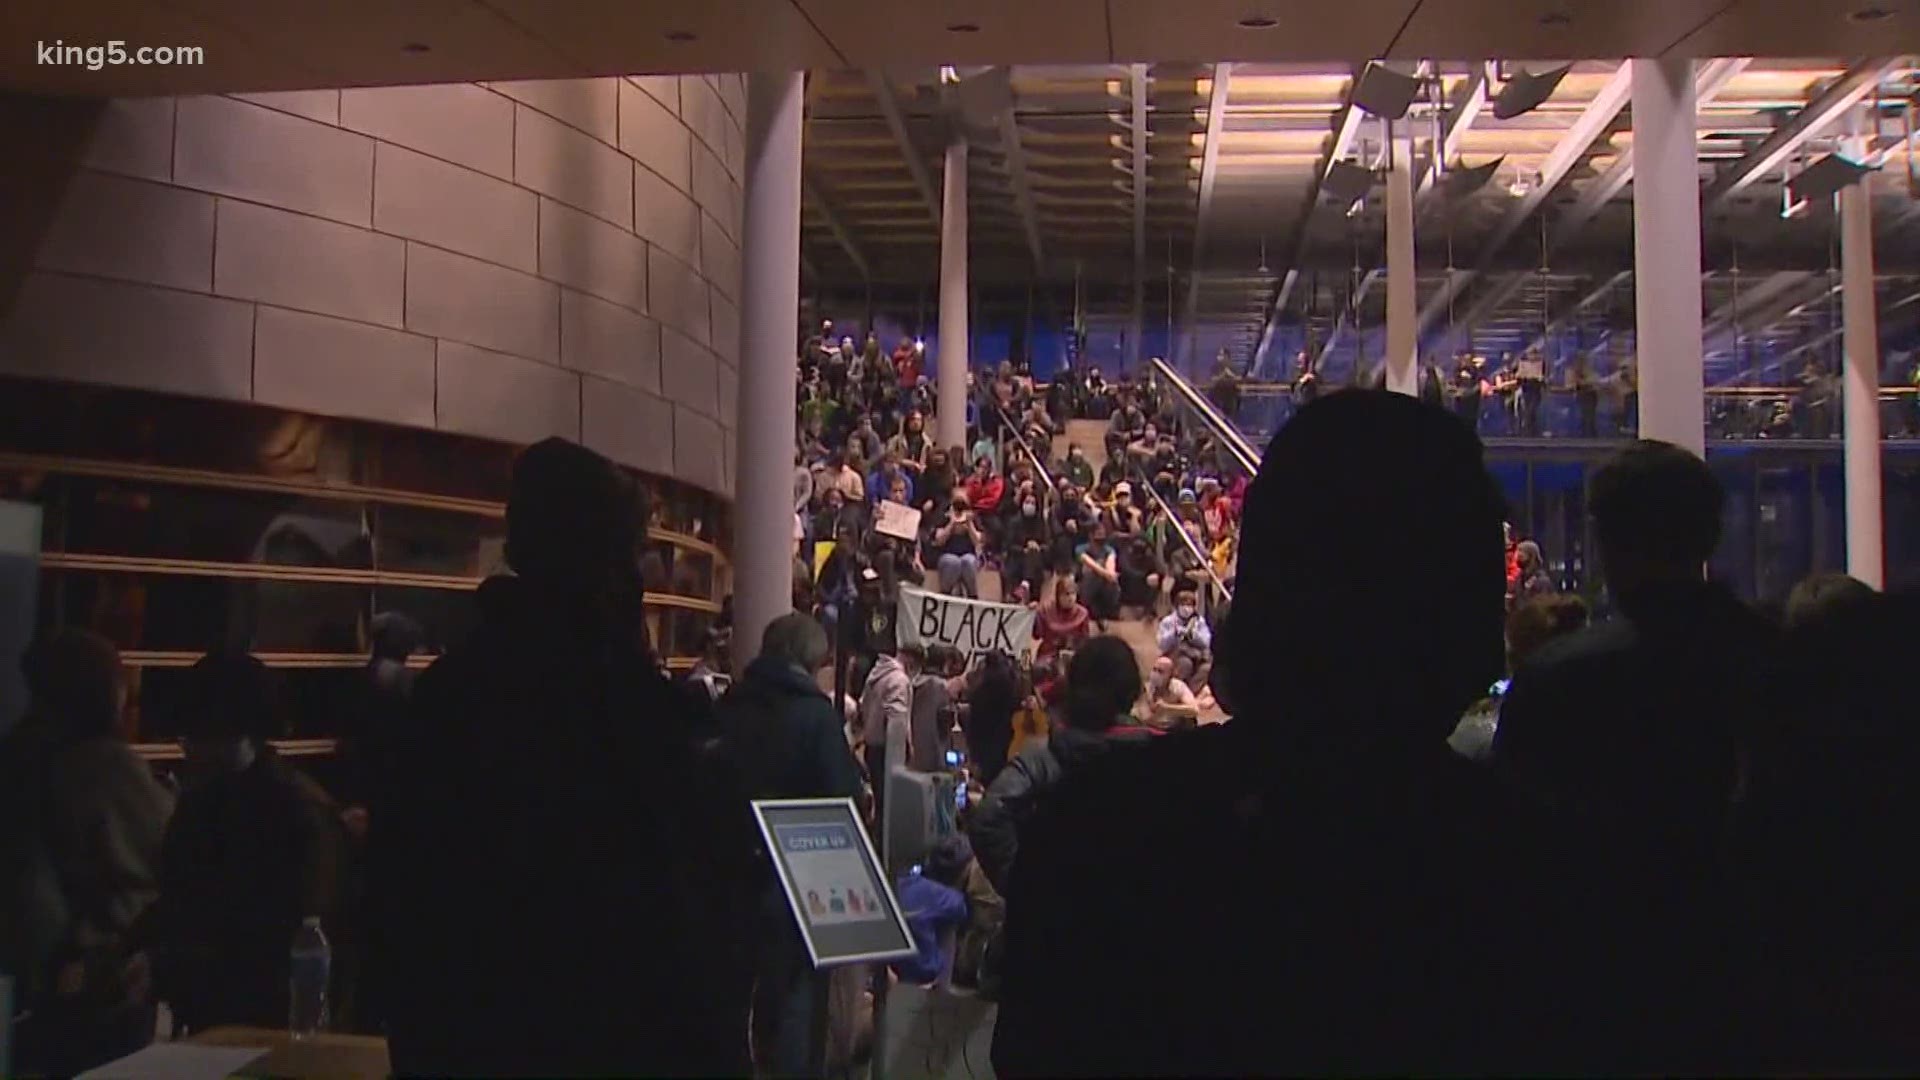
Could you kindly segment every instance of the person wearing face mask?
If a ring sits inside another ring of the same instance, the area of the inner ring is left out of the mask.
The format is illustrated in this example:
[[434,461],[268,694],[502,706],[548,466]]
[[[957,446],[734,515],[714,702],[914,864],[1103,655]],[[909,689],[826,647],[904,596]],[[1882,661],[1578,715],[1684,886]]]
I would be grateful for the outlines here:
[[1174,595],[1174,610],[1159,622],[1156,636],[1162,659],[1167,660],[1178,677],[1190,686],[1205,686],[1212,663],[1212,633],[1205,617],[1199,613],[1196,591],[1185,583],[1176,585]]
[[1060,474],[1076,486],[1082,488],[1090,487],[1095,477],[1093,468],[1086,458],[1083,450],[1077,445],[1069,445],[1066,458],[1058,470]]
[[1018,509],[1006,528],[1004,548],[1003,582],[1010,586],[1022,582],[1027,583],[1030,595],[1038,596],[1044,577],[1048,554],[1052,544],[1050,521],[1041,512],[1039,497],[1029,484],[1018,492]]
[[332,799],[318,784],[280,759],[266,739],[280,731],[267,668],[245,653],[210,653],[191,668],[180,723],[185,739],[187,785],[166,834],[161,865],[161,899],[155,913],[158,980],[178,1022],[196,1033],[224,1024],[279,1028],[289,1012],[289,944],[304,917],[320,916],[328,932],[336,935],[346,835]]
[[977,575],[979,564],[979,553],[984,540],[983,532],[972,512],[964,491],[952,496],[946,521],[933,530],[933,545],[938,554],[937,564],[942,592],[952,596],[978,597]]
[[1091,527],[1088,541],[1078,553],[1078,573],[1080,590],[1095,618],[1102,621],[1116,618],[1120,602],[1120,574],[1116,552],[1109,542],[1109,531],[1105,521],[1096,521]]
[[921,501],[923,512],[931,512],[936,508],[944,505],[953,494],[957,485],[953,468],[945,451],[937,448],[928,452],[926,469],[920,474],[916,495]]

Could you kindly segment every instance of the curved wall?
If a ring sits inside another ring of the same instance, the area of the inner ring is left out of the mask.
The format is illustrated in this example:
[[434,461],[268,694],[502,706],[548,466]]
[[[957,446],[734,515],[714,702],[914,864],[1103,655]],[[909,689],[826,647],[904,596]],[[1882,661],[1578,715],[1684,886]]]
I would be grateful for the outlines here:
[[114,100],[105,107],[80,168],[67,182],[0,333],[0,373],[135,387],[524,442],[555,434],[576,439],[628,465],[730,495],[737,370],[745,81],[730,74],[305,91],[252,95]]

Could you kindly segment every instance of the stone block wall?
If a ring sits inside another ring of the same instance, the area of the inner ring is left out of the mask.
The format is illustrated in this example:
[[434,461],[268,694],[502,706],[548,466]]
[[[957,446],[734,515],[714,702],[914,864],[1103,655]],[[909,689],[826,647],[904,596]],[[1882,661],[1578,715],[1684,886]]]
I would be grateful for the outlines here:
[[81,167],[56,201],[32,266],[0,324],[0,372],[133,387],[528,442],[554,433],[579,440],[628,465],[729,495],[737,374],[745,96],[744,77],[729,74],[321,90],[249,95],[115,100],[106,106]]

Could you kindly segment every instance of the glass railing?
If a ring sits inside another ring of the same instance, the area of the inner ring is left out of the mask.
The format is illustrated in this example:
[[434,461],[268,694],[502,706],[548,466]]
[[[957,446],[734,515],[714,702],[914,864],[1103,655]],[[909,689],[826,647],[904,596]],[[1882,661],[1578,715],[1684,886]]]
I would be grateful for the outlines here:
[[[1443,395],[1445,406],[1465,417],[1470,410],[1478,433],[1485,439],[1610,440],[1633,437],[1635,429],[1629,395],[1611,385],[1585,395],[1566,388],[1548,388],[1542,396],[1536,419],[1525,416],[1515,395],[1483,394],[1475,412],[1452,393]],[[1842,411],[1837,384],[1830,388],[1793,386],[1711,387],[1705,391],[1708,440],[1838,440],[1842,433]],[[1204,396],[1252,445],[1262,447],[1297,410],[1292,388],[1288,383],[1241,381],[1210,386]],[[1881,429],[1886,439],[1920,439],[1920,402],[1913,387],[1880,388]]]

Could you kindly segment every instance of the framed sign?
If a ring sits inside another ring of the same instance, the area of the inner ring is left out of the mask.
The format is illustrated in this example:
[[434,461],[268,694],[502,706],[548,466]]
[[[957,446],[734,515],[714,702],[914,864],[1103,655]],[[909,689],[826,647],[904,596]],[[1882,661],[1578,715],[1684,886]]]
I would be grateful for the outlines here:
[[850,798],[752,801],[753,810],[815,968],[860,962],[887,961],[911,956],[917,951],[903,913]]

